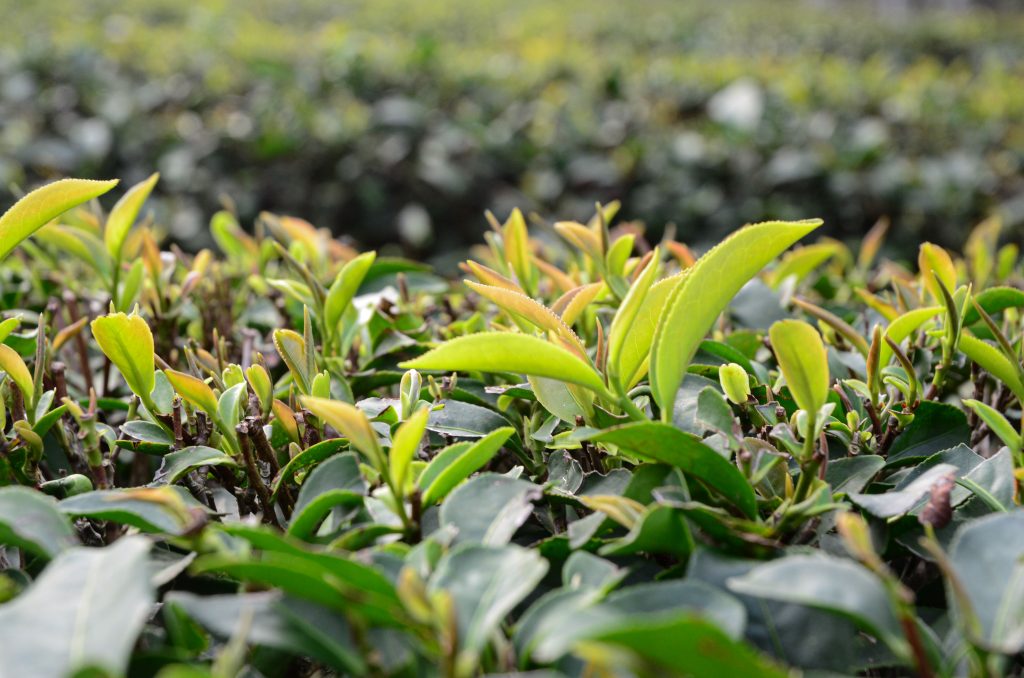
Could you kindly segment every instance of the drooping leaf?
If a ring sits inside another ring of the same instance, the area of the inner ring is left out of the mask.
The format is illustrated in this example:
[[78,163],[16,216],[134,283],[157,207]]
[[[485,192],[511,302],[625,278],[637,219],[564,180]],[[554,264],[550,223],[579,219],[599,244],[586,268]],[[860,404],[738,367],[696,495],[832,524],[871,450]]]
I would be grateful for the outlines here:
[[0,217],[0,262],[19,244],[44,225],[72,208],[107,192],[117,184],[117,180],[99,181],[76,179],[64,179],[46,185],[31,192],[19,200]]
[[233,458],[217,449],[205,446],[192,446],[164,455],[160,469],[155,474],[153,484],[173,484],[192,471],[203,466],[216,466],[223,465],[234,466],[238,464]]
[[47,558],[53,558],[70,548],[78,544],[78,539],[66,516],[59,511],[55,500],[41,493],[25,487],[13,486],[0,488],[0,544],[13,546]]
[[428,585],[429,592],[443,592],[451,597],[458,630],[458,663],[463,673],[469,676],[494,632],[507,616],[538,584],[548,569],[548,563],[535,551],[516,546],[487,546],[474,544],[455,549],[441,560]]
[[17,668],[17,674],[42,678],[64,678],[86,668],[100,669],[109,675],[125,675],[132,649],[155,600],[146,557],[151,545],[145,538],[128,536],[105,548],[72,548],[58,555],[25,593],[0,608],[0,655],[5,668]]
[[793,222],[766,222],[747,226],[734,233],[699,259],[672,292],[658,325],[651,350],[650,365],[652,391],[655,400],[661,408],[663,421],[670,421],[673,401],[691,360],[699,345],[718,317],[743,285],[773,259],[802,237],[821,225],[821,219]]
[[654,422],[636,422],[601,431],[587,436],[592,442],[609,443],[617,446],[631,455],[642,459],[671,465],[702,481],[720,493],[724,499],[741,510],[746,517],[753,518],[757,513],[757,505],[753,489],[739,469],[695,436],[686,433],[670,425]]
[[901,653],[906,652],[901,629],[888,594],[882,581],[867,569],[852,561],[822,554],[808,555],[791,555],[756,567],[746,574],[729,581],[729,588],[733,591],[767,599],[800,604],[824,610],[847,617]]

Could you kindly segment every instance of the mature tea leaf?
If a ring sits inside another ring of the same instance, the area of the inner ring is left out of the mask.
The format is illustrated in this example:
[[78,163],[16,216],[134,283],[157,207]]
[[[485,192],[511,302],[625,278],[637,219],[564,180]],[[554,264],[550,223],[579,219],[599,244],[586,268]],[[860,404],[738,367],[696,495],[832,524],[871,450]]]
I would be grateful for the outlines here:
[[11,546],[48,558],[52,558],[78,544],[78,539],[66,516],[59,511],[55,500],[29,488],[13,486],[0,488],[0,544]]
[[756,499],[752,488],[739,469],[695,436],[683,432],[671,425],[653,422],[636,422],[587,435],[588,439],[594,442],[614,444],[634,457],[674,466],[699,479],[721,493],[722,497],[738,508],[748,517],[752,518],[757,516]]
[[27,591],[10,603],[0,606],[0,628],[6,629],[0,636],[0,656],[6,669],[16,667],[18,674],[43,678],[62,678],[87,668],[100,669],[112,675],[125,675],[131,651],[155,600],[146,557],[151,545],[147,538],[126,536],[107,548],[73,548],[56,557]]

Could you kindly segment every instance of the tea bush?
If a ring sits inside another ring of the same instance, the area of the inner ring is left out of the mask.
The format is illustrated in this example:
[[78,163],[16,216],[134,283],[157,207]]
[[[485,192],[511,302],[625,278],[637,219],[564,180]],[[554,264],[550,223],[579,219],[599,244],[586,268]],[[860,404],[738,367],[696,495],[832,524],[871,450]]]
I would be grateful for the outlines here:
[[507,214],[514,205],[546,215],[585,220],[595,201],[624,200],[633,217],[657,226],[674,221],[686,239],[708,246],[741,223],[818,214],[835,237],[859,237],[882,215],[901,225],[888,242],[909,254],[922,238],[958,248],[963,227],[999,209],[1018,236],[1024,221],[1024,22],[1019,13],[950,15],[923,10],[906,21],[873,12],[878,3],[735,0],[731,2],[646,0],[639,7],[613,1],[449,0],[442,2],[223,2],[0,0],[8,32],[0,51],[0,185],[30,185],[52,176],[121,177],[134,183],[158,168],[164,177],[154,204],[185,246],[210,246],[201,223],[230,194],[246,222],[263,210],[297,214],[375,247],[402,239],[408,252],[443,251],[479,240],[484,208]]
[[534,670],[550,675],[783,676],[804,670],[867,675],[1011,675],[1022,669],[1024,520],[1017,483],[1022,473],[1022,273],[1015,244],[1000,245],[1000,221],[988,220],[975,227],[959,256],[926,242],[912,265],[879,256],[887,225],[879,223],[855,250],[827,237],[799,246],[823,224],[818,219],[748,224],[700,256],[671,238],[651,243],[634,223],[615,224],[617,205],[598,206],[592,220],[531,232],[519,210],[497,221],[456,282],[443,279],[419,263],[358,252],[298,218],[265,214],[248,230],[227,210],[209,222],[218,252],[162,249],[145,203],[159,180],[156,174],[110,201],[116,181],[61,180],[29,193],[0,218],[0,674],[33,676],[469,675]]

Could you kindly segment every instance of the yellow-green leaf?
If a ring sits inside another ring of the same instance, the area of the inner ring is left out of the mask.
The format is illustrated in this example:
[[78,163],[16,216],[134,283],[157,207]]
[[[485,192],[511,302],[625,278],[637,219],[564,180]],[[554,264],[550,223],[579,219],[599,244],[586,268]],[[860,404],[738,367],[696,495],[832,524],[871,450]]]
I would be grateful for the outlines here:
[[117,184],[117,180],[101,181],[74,179],[64,179],[47,185],[33,191],[18,201],[0,217],[0,262],[4,259],[19,243],[47,223],[72,208],[107,192]]
[[578,347],[580,354],[585,353],[581,342],[572,330],[550,309],[524,294],[499,287],[484,285],[467,280],[465,284],[482,296],[487,298],[516,319],[521,319],[540,329],[551,332],[566,338],[573,344]]
[[304,394],[309,394],[312,376],[306,366],[306,345],[303,336],[292,330],[277,329],[273,334],[273,342],[277,351],[291,372],[300,391]]
[[488,463],[514,433],[514,429],[510,427],[502,427],[492,431],[474,443],[458,443],[442,450],[431,461],[417,480],[419,487],[423,490],[422,501],[423,506],[429,506],[440,501],[454,488],[465,479]]
[[680,273],[654,283],[647,292],[631,326],[619,355],[617,366],[619,377],[626,388],[632,388],[647,373],[652,343],[661,317],[672,292],[688,273],[690,269],[686,269]]
[[820,219],[793,222],[775,221],[748,225],[734,233],[699,259],[672,292],[659,322],[652,345],[650,363],[652,393],[666,421],[670,418],[675,397],[700,343],[740,288],[756,275],[773,259],[790,246],[822,224]]
[[789,276],[794,276],[798,282],[802,280],[815,269],[833,257],[842,252],[842,245],[835,242],[822,242],[793,250],[783,257],[777,268],[771,273],[771,286],[777,289]]
[[1017,367],[1007,359],[999,349],[973,336],[968,331],[962,331],[959,340],[959,350],[969,358],[1004,384],[1011,390],[1021,403],[1024,403],[1024,384],[1021,380]]
[[34,384],[32,375],[19,354],[12,348],[4,344],[0,344],[0,371],[6,372],[22,393],[25,401],[31,405],[34,401]]
[[389,471],[393,486],[398,492],[403,492],[407,481],[409,468],[425,432],[430,412],[430,407],[423,407],[401,424],[393,435],[392,444],[389,454]]
[[634,324],[646,298],[660,271],[659,249],[655,248],[653,255],[645,268],[629,289],[614,317],[608,334],[608,371],[612,378],[619,379],[623,374],[621,362],[624,348],[630,339],[634,328]]
[[159,173],[154,173],[150,177],[129,189],[115,205],[109,215],[104,232],[104,240],[109,254],[115,262],[119,261],[124,243],[131,228],[134,223],[143,204],[148,197],[159,178]]
[[943,297],[939,286],[936,280],[936,276],[949,291],[956,290],[957,274],[956,267],[948,253],[942,248],[929,242],[920,245],[918,261],[922,282],[925,287],[934,299],[941,301]]
[[364,455],[380,470],[379,464],[383,457],[376,435],[365,414],[355,406],[344,402],[310,396],[301,396],[300,403],[322,421],[328,424],[345,436],[353,447]]
[[603,282],[596,282],[574,288],[566,293],[553,304],[552,310],[560,314],[563,323],[570,327],[575,324],[586,309],[597,297],[605,287]]
[[782,320],[773,324],[769,331],[770,340],[782,373],[798,406],[812,414],[816,413],[827,400],[829,385],[829,375],[827,354],[819,333],[813,326],[801,320]]
[[[923,324],[943,311],[945,307],[939,306],[932,306],[923,308],[913,309],[901,315],[891,322],[886,330],[885,335],[898,345]],[[893,354],[892,350],[887,343],[883,342],[879,356],[879,365],[883,368],[889,364]]]
[[348,305],[354,297],[376,257],[376,252],[366,252],[348,262],[344,266],[339,272],[327,293],[324,307],[325,321],[328,328],[336,327]]
[[973,410],[988,426],[1011,450],[1015,454],[1021,450],[1022,439],[1020,435],[1002,413],[983,402],[972,399],[963,399],[963,404]]
[[153,337],[148,323],[140,316],[135,314],[116,313],[95,318],[91,324],[91,330],[100,348],[124,377],[129,387],[148,407],[151,402],[150,395],[155,387],[154,346]]
[[413,360],[404,362],[398,365],[403,369],[497,372],[512,372],[555,379],[583,386],[606,398],[610,396],[600,376],[591,366],[569,351],[542,339],[524,334],[492,332],[487,332],[460,337],[449,341]]
[[173,370],[163,370],[172,386],[179,396],[194,407],[198,408],[214,418],[218,417],[218,400],[212,389],[202,380],[191,375]]

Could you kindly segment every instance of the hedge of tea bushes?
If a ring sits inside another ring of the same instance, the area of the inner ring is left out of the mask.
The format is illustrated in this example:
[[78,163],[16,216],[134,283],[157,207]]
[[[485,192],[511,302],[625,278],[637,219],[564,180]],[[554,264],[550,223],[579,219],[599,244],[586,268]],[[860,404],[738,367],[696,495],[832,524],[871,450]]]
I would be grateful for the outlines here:
[[659,229],[671,221],[686,238],[710,243],[740,222],[813,213],[825,218],[834,235],[853,237],[885,215],[900,225],[892,244],[910,251],[919,235],[956,247],[968,226],[999,210],[1013,229],[1024,215],[1024,93],[1021,88],[1024,21],[1017,13],[888,15],[875,4],[645,2],[635,8],[612,2],[395,2],[197,3],[139,0],[128,3],[8,2],[4,12],[9,38],[0,49],[0,184],[27,187],[51,176],[119,176],[138,181],[157,168],[164,176],[156,198],[169,228],[192,247],[207,243],[204,220],[230,196],[247,219],[264,210],[295,213],[373,246],[401,240],[408,252],[441,251],[473,242],[485,228],[482,211],[520,206],[541,216],[586,217],[597,200],[623,199],[631,215]]

